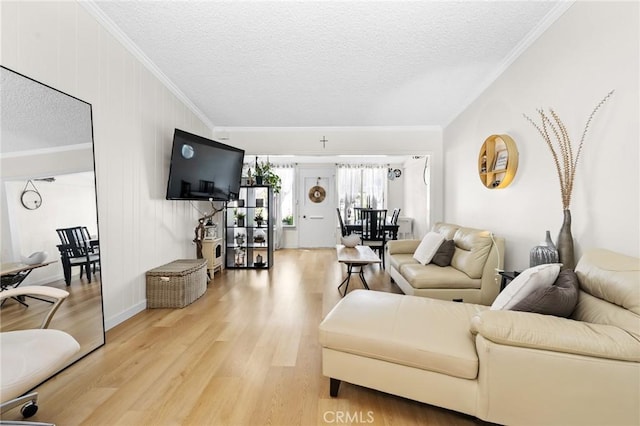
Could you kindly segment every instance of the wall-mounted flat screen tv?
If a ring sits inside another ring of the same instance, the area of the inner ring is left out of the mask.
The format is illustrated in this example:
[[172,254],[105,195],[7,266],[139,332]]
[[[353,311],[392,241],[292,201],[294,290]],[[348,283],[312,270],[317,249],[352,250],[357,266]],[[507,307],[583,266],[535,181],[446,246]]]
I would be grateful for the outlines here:
[[244,150],[183,131],[175,128],[166,198],[170,200],[203,200],[226,201],[237,199],[240,187],[243,162],[244,158]]

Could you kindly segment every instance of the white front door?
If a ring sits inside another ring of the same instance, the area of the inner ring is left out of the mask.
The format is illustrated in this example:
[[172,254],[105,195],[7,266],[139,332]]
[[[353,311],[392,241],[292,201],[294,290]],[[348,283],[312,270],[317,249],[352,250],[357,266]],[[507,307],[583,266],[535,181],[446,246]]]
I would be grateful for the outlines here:
[[335,186],[335,168],[299,168],[299,174],[300,178],[299,211],[298,229],[299,247],[304,248],[319,248],[334,247],[337,241],[336,230],[336,214],[337,200]]

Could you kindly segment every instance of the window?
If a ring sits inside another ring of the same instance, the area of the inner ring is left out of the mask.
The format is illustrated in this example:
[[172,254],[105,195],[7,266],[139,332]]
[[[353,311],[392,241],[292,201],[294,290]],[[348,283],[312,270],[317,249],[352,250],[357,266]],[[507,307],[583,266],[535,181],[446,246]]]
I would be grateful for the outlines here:
[[337,182],[339,202],[339,207],[343,217],[346,218],[347,223],[351,223],[354,219],[354,208],[359,207],[376,208],[381,209],[386,208],[387,188],[387,168],[383,165],[343,165],[338,165]]
[[293,166],[274,165],[274,170],[277,175],[280,176],[282,182],[280,194],[280,211],[278,215],[282,222],[283,226],[295,226],[294,182],[295,170]]

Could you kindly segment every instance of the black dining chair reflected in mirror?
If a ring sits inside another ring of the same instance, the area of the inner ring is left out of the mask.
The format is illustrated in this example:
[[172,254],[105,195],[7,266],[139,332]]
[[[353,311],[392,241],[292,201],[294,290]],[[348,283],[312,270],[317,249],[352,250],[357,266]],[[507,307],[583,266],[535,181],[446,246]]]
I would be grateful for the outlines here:
[[96,266],[100,261],[99,253],[95,252],[88,238],[88,232],[85,227],[77,227],[56,229],[62,244],[57,246],[59,251],[66,285],[69,286],[71,282],[72,267],[80,266],[80,279],[85,272],[88,282],[91,283],[92,275],[96,271]]

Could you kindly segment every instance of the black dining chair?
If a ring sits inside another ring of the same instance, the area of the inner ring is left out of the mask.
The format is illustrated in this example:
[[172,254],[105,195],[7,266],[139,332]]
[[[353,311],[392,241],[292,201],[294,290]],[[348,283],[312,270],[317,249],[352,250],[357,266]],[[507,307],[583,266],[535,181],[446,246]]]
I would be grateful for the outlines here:
[[397,239],[397,224],[399,216],[401,209],[397,208],[393,210],[391,218],[388,224],[395,228],[391,229],[387,229],[387,237],[389,240],[393,240]]
[[62,244],[57,245],[60,254],[66,286],[70,286],[72,267],[80,266],[80,279],[86,273],[88,282],[91,283],[92,275],[92,267],[95,273],[95,267],[100,263],[100,255],[91,248],[90,241],[85,238],[83,227],[76,227],[55,229],[58,235]]
[[373,250],[377,251],[382,261],[382,267],[385,269],[384,251],[387,238],[385,227],[386,223],[387,211],[386,209],[362,209],[361,212],[362,233],[361,238],[363,245],[368,245]]
[[347,227],[346,227],[341,214],[339,208],[336,208],[342,235],[344,237],[348,235],[349,235],[349,233]]

